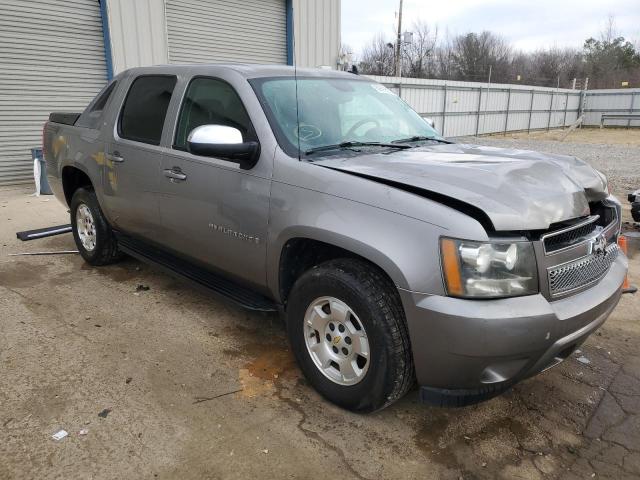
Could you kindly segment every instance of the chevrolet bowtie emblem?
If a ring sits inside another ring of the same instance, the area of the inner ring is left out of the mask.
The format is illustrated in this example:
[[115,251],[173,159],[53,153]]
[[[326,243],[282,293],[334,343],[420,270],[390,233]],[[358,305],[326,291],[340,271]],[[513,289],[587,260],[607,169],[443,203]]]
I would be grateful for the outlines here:
[[605,252],[607,241],[606,242],[606,238],[602,233],[595,238],[593,239],[591,244],[592,250],[593,253],[597,255],[602,254]]
[[341,340],[341,336],[337,336],[335,337],[334,337],[333,341],[334,345],[337,345]]

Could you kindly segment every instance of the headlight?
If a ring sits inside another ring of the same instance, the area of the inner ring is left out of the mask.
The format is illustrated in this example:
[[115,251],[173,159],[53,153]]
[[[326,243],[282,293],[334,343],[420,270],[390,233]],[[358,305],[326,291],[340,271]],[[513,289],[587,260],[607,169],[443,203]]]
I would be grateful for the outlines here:
[[448,295],[460,297],[470,297],[489,298],[526,295],[538,293],[538,283],[536,262],[532,243],[527,241],[509,242],[481,242],[442,238],[441,243],[442,270]]

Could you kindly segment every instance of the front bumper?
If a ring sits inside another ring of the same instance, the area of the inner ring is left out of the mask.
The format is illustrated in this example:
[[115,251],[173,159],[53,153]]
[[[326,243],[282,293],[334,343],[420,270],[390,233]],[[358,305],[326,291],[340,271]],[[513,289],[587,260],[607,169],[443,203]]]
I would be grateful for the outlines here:
[[542,294],[495,300],[472,300],[414,293],[404,290],[400,291],[408,323],[418,383],[421,387],[421,398],[429,403],[450,404],[442,398],[467,398],[462,404],[475,403],[500,393],[519,381],[556,365],[566,358],[602,324],[618,303],[627,269],[627,258],[621,254],[612,264],[607,274],[593,287],[572,296],[550,302]]

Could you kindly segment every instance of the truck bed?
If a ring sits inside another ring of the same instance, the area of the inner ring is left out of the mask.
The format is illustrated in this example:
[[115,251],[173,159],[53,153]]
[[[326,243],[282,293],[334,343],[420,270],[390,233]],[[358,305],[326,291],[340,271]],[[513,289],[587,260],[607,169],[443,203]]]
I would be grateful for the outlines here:
[[49,121],[54,122],[59,124],[70,125],[74,125],[78,118],[80,117],[81,113],[67,112],[52,112],[49,116]]

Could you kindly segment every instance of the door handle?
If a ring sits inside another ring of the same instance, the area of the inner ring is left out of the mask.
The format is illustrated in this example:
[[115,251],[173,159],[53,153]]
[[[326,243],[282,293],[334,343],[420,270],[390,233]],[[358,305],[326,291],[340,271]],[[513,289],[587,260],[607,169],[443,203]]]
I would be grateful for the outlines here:
[[183,181],[187,179],[187,175],[183,173],[182,172],[179,168],[175,167],[172,169],[166,169],[163,171],[164,175],[173,181]]
[[118,151],[116,151],[112,153],[114,154],[109,154],[106,156],[109,161],[116,163],[120,163],[124,162],[124,158],[122,157]]

